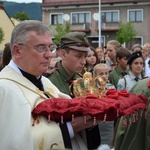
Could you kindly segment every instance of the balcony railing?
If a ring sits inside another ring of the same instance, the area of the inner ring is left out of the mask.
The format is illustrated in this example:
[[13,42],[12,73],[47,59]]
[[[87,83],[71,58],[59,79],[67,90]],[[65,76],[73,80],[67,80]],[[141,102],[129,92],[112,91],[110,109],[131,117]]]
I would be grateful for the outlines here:
[[[101,30],[103,31],[107,30],[107,31],[111,30],[109,31],[118,30],[119,30],[119,24],[121,23],[116,22],[115,24],[114,22],[108,23],[103,23],[102,21],[101,26]],[[98,25],[97,28],[98,30]]]
[[91,28],[91,24],[89,23],[85,23],[81,24],[72,24],[71,26],[71,30],[90,30]]
[[[91,23],[84,23],[82,24],[71,24],[70,28],[72,32],[73,31],[77,31],[90,32],[91,30]],[[118,31],[119,29],[119,24],[121,23],[101,23],[101,30],[104,31]],[[54,33],[55,32],[56,32],[55,28],[56,30],[56,25],[50,25],[50,26]],[[99,28],[97,23],[97,26],[95,30],[99,31]]]

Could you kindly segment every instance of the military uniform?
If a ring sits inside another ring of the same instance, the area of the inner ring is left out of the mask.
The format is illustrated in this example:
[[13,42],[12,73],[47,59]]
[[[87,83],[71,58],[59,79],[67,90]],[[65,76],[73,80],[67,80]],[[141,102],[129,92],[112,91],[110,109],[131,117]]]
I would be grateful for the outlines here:
[[[115,150],[150,150],[150,119],[145,119],[145,115],[144,112],[142,117],[138,117],[138,120],[129,127],[125,128],[124,128],[122,124],[123,124],[123,116],[121,119],[119,123],[119,124],[116,136],[115,143]],[[149,100],[150,98],[150,78],[146,78],[146,79],[141,80],[132,88],[130,92],[134,94],[140,94],[145,95]],[[150,114],[150,106],[148,102],[148,109],[147,113]]]
[[[71,96],[72,97],[74,97],[70,88],[71,85],[74,79],[81,78],[81,77],[82,76],[75,72],[71,78],[65,69],[62,65],[62,63],[63,59],[57,63],[55,68],[48,77],[53,84],[62,92]],[[61,38],[60,43],[61,49],[68,50],[68,48],[73,51],[75,50],[78,51],[86,52],[90,50],[89,43],[86,34],[83,32],[70,32],[72,33],[68,33],[62,37]],[[86,144],[88,149],[96,149],[100,144],[100,136],[98,126],[96,126],[82,131],[82,138]],[[68,51],[67,53],[69,53]],[[72,143],[73,145],[73,142]]]
[[117,67],[119,66],[115,66],[113,70],[110,72],[109,77],[110,78],[108,78],[110,83],[112,83],[117,89],[117,86],[119,79],[123,77],[124,75],[128,74],[128,69],[127,69],[123,72]]
[[63,61],[59,60],[61,61],[58,61],[55,67],[50,73],[48,77],[53,84],[62,92],[68,94],[66,95],[71,95],[69,96],[73,97],[73,94],[71,90],[71,85],[74,80],[78,78],[82,78],[82,76],[81,75],[76,73],[72,78],[70,78],[66,71],[63,67],[61,63]]

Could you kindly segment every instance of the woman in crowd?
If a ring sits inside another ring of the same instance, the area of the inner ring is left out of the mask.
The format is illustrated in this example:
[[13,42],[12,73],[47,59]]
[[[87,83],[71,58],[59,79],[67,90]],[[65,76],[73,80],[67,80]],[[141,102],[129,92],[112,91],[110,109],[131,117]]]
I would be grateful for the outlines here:
[[[86,71],[90,72],[92,73],[93,71],[94,66],[98,63],[98,57],[96,52],[94,48],[93,47],[89,48],[92,50],[88,51],[87,55],[86,60],[85,68],[83,68],[87,70]],[[85,70],[82,72],[84,73],[85,71]]]
[[117,50],[121,47],[121,45],[118,41],[114,40],[112,40],[108,42],[107,45],[106,49],[107,51],[108,57],[111,59],[108,61],[106,61],[107,66],[108,64],[109,70],[110,71],[112,71],[117,64],[116,59],[116,54]]
[[143,72],[144,64],[144,60],[141,52],[139,51],[135,52],[133,52],[129,58],[127,63],[129,66],[129,72],[127,76],[126,74],[123,78],[119,79],[117,87],[118,92],[119,91],[125,89],[125,90],[130,91],[130,90],[138,81],[138,80],[143,78]]

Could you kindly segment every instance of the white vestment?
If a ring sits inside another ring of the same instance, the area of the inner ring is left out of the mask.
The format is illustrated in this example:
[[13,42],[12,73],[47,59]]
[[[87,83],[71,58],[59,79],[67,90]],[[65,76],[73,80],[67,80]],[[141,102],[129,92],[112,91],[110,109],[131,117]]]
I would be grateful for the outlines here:
[[[40,117],[40,123],[32,126],[33,120],[31,113],[35,106],[46,99],[45,95],[37,90],[37,87],[26,78],[7,65],[0,73],[0,149],[3,150],[47,150],[51,148],[64,149],[64,145],[61,131],[58,124],[52,120],[49,124],[44,117]],[[60,97],[69,98],[68,96],[62,93],[46,78],[42,77],[41,79],[45,90],[50,90],[51,96],[56,98]]]

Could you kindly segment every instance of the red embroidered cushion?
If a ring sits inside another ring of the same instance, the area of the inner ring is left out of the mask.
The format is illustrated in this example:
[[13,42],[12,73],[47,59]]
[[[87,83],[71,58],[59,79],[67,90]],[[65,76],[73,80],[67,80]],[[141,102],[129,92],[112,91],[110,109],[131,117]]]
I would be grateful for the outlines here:
[[48,118],[50,114],[50,120],[60,121],[62,116],[63,116],[63,121],[70,121],[72,120],[72,116],[76,117],[77,116],[83,116],[90,115],[94,117],[98,120],[102,120],[111,121],[115,120],[122,116],[126,116],[133,113],[138,110],[141,109],[146,110],[147,108],[147,98],[141,95],[136,95],[129,93],[125,90],[118,92],[114,89],[112,91],[112,89],[107,91],[106,96],[101,98],[98,98],[94,95],[89,95],[85,98],[74,98],[70,100],[71,99],[57,98],[53,98],[47,99],[36,106],[32,112],[33,117],[35,118],[40,115],[44,115],[47,119]]

